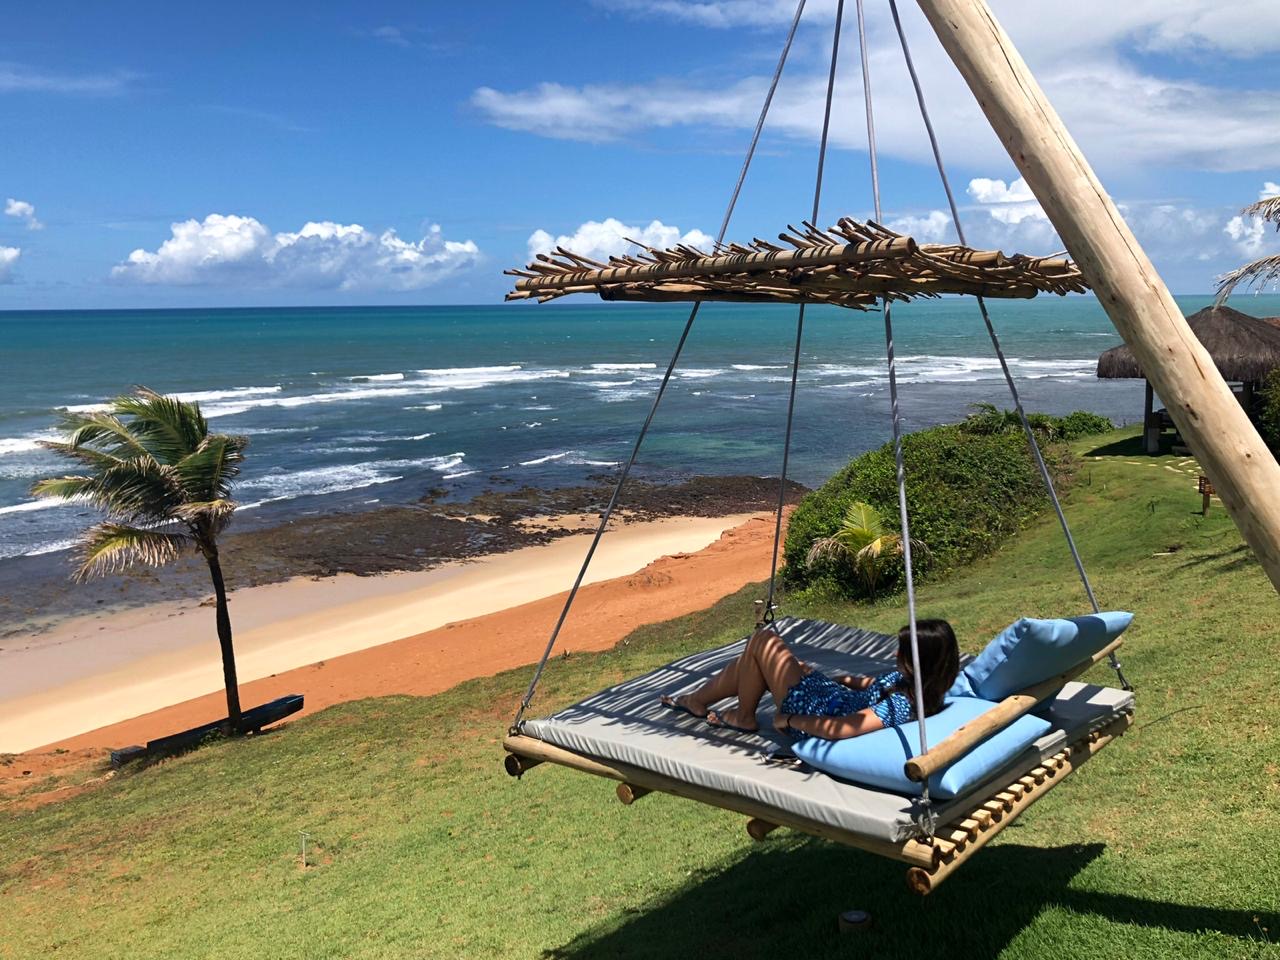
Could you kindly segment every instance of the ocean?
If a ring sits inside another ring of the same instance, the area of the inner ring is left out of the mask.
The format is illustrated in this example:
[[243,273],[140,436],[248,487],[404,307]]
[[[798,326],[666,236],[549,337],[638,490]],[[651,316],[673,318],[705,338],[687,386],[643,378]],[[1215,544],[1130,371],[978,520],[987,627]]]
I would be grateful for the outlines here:
[[[614,470],[627,456],[689,309],[685,305],[582,304],[548,306],[366,307],[52,312],[0,312],[0,558],[63,550],[94,515],[86,506],[32,501],[27,491],[35,479],[69,471],[36,442],[52,436],[60,411],[94,409],[136,383],[198,402],[216,431],[248,435],[251,442],[236,494],[242,505],[236,524],[273,522],[288,516],[416,501],[428,493],[459,499],[487,490],[571,485]],[[704,306],[642,454],[637,474],[655,479],[737,474],[776,475],[780,461],[796,308],[728,304]],[[890,435],[882,317],[819,307],[807,312],[791,466],[791,476],[811,485]],[[1141,381],[1099,381],[1093,373],[1098,353],[1121,342],[1094,298],[996,302],[990,307],[1028,408],[1057,413],[1084,408],[1130,423],[1141,415]],[[950,298],[894,307],[902,409],[908,430],[960,419],[976,401],[1007,405],[1008,394],[974,303]],[[1210,302],[1206,296],[1179,299],[1188,313]],[[1280,314],[1280,296],[1263,306],[1250,312]]]

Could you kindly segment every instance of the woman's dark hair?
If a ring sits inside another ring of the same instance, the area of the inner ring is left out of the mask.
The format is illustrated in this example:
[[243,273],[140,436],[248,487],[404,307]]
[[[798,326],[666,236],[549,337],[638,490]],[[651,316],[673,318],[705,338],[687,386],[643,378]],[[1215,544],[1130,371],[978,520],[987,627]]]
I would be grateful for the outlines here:
[[[942,619],[917,620],[916,631],[920,663],[925,716],[933,715],[942,709],[946,693],[955,681],[959,671],[959,656],[957,640],[950,624]],[[913,675],[910,628],[908,624],[899,630],[899,657],[905,679],[906,692],[914,701],[915,691]]]

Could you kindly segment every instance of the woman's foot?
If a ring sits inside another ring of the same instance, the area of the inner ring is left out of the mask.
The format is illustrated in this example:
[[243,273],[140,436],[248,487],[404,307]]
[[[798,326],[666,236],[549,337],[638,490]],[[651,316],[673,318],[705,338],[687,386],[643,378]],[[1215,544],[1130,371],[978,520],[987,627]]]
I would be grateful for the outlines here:
[[706,715],[706,720],[709,725],[719,728],[726,728],[749,733],[758,732],[758,723],[754,715],[749,718],[740,718],[738,709],[722,711],[709,711]]
[[706,706],[698,702],[689,694],[685,694],[674,697],[667,695],[662,695],[659,700],[666,708],[682,711],[701,719],[707,717],[708,713]]

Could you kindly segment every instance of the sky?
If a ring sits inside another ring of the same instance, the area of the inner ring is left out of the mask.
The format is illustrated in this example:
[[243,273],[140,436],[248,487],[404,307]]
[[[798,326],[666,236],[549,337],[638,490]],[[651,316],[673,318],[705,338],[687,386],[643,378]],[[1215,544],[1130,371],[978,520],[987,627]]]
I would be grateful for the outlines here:
[[[651,244],[706,243],[719,224],[796,5],[794,0],[548,0],[539,3],[228,3],[24,4],[10,6],[0,44],[0,310],[349,304],[498,303],[508,285],[502,271],[559,241],[593,257],[627,251],[627,237]],[[1280,247],[1274,226],[1239,215],[1240,207],[1280,190],[1280,31],[1272,29],[1275,0],[1076,0],[1071,4],[990,0],[992,7],[1175,294],[1210,292],[1217,274]],[[914,3],[900,0],[901,12],[971,245],[1034,254],[1055,253],[1062,245]],[[834,19],[835,0],[809,0],[728,236],[768,237],[809,214]],[[885,0],[867,0],[868,41],[885,221],[923,242],[955,238]],[[842,38],[820,221],[872,215],[860,64],[852,2]]]

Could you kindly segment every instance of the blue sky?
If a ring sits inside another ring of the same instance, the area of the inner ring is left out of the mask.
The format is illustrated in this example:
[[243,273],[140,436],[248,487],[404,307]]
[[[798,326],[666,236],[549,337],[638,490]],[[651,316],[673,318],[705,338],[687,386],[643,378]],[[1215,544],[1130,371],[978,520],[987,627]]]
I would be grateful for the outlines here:
[[[655,242],[714,233],[795,3],[790,0],[586,0],[560,3],[167,4],[22,4],[8,11],[0,54],[0,309],[278,304],[498,302],[506,286],[501,271],[561,235],[593,255],[622,250],[621,232]],[[1212,0],[1079,0],[1071,6],[994,0],[992,5],[1176,293],[1208,292],[1217,273],[1279,245],[1271,228],[1234,217],[1241,206],[1280,186],[1280,32],[1268,29],[1274,0],[1242,0],[1224,11]],[[1041,254],[1059,249],[1058,241],[911,0],[902,9],[973,244]],[[834,3],[811,0],[731,235],[768,235],[807,214]],[[948,239],[950,228],[882,0],[870,0],[867,12],[887,220],[923,240]],[[870,214],[856,35],[846,32],[823,219]]]

